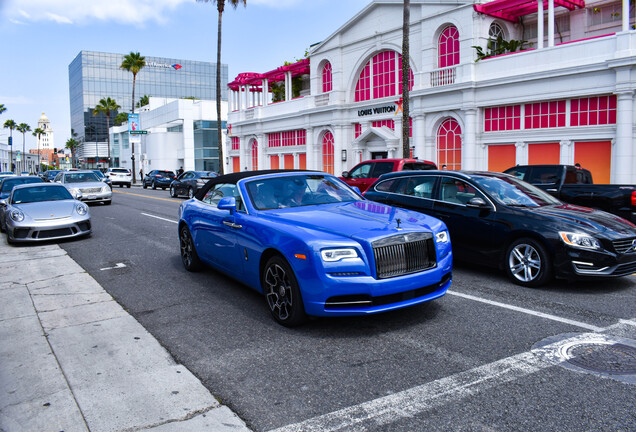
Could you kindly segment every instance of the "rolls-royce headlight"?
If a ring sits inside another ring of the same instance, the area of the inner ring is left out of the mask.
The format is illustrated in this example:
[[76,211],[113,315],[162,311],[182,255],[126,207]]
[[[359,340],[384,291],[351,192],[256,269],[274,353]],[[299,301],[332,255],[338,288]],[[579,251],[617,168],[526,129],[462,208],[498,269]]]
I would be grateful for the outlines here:
[[19,210],[15,209],[10,212],[10,218],[15,221],[18,222],[20,222],[24,220],[24,214]]
[[77,204],[76,207],[76,212],[80,215],[86,215],[88,211],[88,207],[84,204]]
[[438,243],[445,243],[449,242],[449,236],[448,231],[442,231],[440,232],[435,234],[437,244]]
[[568,232],[558,232],[563,242],[568,245],[574,247],[586,249],[601,249],[600,242],[595,238],[585,234],[576,233]]
[[325,249],[321,251],[321,256],[324,261],[328,262],[332,262],[339,261],[343,259],[352,258],[357,258],[358,256],[357,251],[352,248],[339,248],[335,249]]

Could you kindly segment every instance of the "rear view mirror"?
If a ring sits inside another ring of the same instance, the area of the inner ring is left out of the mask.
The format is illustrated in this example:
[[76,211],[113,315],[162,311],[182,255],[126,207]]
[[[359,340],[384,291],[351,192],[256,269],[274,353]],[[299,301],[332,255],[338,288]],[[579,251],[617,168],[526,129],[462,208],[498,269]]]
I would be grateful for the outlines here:
[[474,208],[481,208],[479,209],[489,208],[490,206],[483,198],[479,197],[474,197],[470,199],[466,205],[467,207]]

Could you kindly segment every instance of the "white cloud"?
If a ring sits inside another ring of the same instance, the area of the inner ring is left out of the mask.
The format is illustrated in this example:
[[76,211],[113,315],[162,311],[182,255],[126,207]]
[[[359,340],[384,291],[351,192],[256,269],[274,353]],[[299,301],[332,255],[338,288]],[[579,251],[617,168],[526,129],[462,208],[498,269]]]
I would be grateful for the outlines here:
[[5,5],[5,13],[13,23],[18,17],[22,21],[52,21],[65,24],[76,23],[89,23],[94,20],[105,21],[110,21],[127,24],[141,24],[148,21],[164,22],[172,11],[184,3],[193,3],[195,0],[54,0],[9,0]]

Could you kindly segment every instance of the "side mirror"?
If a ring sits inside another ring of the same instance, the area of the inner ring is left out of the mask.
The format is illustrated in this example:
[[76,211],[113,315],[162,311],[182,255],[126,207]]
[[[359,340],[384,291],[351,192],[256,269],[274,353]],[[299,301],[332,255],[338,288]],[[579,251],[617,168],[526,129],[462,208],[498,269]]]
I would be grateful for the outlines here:
[[479,197],[474,197],[470,199],[466,205],[468,207],[473,208],[477,208],[481,209],[490,208],[490,206],[483,198]]
[[348,180],[349,176],[349,172],[347,171],[343,171],[342,173],[342,177],[345,178],[347,178]]
[[6,199],[0,199],[0,206],[6,206],[8,203],[8,199],[4,198]]
[[362,196],[362,194],[360,190],[357,186],[352,186],[352,188],[358,195]]
[[235,197],[223,197],[219,202],[217,206],[218,209],[225,210],[229,210],[231,215],[232,214],[236,211],[236,201]]
[[82,196],[82,193],[80,192],[73,192],[72,194],[73,198],[77,200],[81,200]]

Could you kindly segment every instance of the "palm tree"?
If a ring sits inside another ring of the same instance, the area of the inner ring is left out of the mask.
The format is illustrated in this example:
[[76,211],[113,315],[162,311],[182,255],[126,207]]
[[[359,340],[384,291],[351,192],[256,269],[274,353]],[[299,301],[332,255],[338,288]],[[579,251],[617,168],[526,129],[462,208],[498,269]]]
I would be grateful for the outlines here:
[[[93,117],[101,113],[106,115],[107,123],[107,132],[108,154],[108,163],[110,168],[110,159],[111,161],[110,148],[109,121],[111,113],[121,108],[114,99],[107,97],[100,100],[98,104],[93,111]],[[96,159],[98,163],[98,156],[96,153]],[[97,144],[96,147],[97,150]]]
[[12,133],[17,127],[17,125],[14,120],[6,120],[3,127],[9,129],[10,131],[10,137],[9,144],[10,152],[9,167],[9,171],[13,171],[14,170],[13,166],[13,162],[12,141]]
[[[71,151],[71,155],[73,162],[73,167],[76,167],[75,158],[76,151],[79,146],[79,143],[73,138],[69,138],[66,142],[65,148],[69,149]],[[71,133],[73,134],[73,129]]]
[[16,128],[17,130],[23,134],[23,147],[22,156],[23,160],[22,165],[22,171],[24,171],[26,166],[25,142],[25,135],[26,133],[31,131],[31,127],[28,124],[24,123],[20,123]]
[[402,158],[410,158],[410,129],[409,106],[409,86],[410,82],[409,43],[410,21],[410,0],[404,0],[403,9],[403,32],[402,55],[402,103],[403,119],[402,123],[403,127],[403,134],[402,139],[403,141]]
[[143,95],[139,100],[139,101],[136,106],[138,107],[136,108],[141,108],[141,107],[149,104],[149,95]]
[[114,120],[115,125],[119,126],[123,124],[128,122],[128,113],[122,112],[120,113],[118,113]]
[[144,68],[146,64],[144,56],[141,56],[139,52],[129,52],[131,54],[125,55],[120,68],[132,73],[133,75],[132,100],[132,113],[134,113],[135,105],[135,91],[136,75]]
[[[222,24],[222,15],[224,11],[226,0],[198,0],[196,1],[212,2],[217,4],[218,16],[217,49],[216,80],[216,99],[217,121],[217,134],[219,154],[219,174],[223,175],[224,171],[224,160],[222,142],[222,137],[221,102],[221,46]],[[230,5],[235,9],[236,9],[239,3],[243,3],[245,7],[247,0],[227,0]]]
[[37,144],[38,162],[37,169],[38,173],[41,169],[40,164],[40,152],[39,145],[41,137],[41,135],[45,134],[44,130],[38,127],[33,131],[32,135],[36,137],[37,137]]
[[[135,53],[130,51],[130,54],[126,55],[120,66],[123,69],[132,73],[133,75],[132,104],[132,112],[134,115],[135,103],[135,97],[134,99],[135,89],[136,75],[146,64],[144,56],[141,56],[139,52]],[[135,154],[135,144],[133,140],[132,145],[132,182],[136,184]]]
[[1,114],[7,110],[7,109],[4,104],[0,104],[0,114]]

